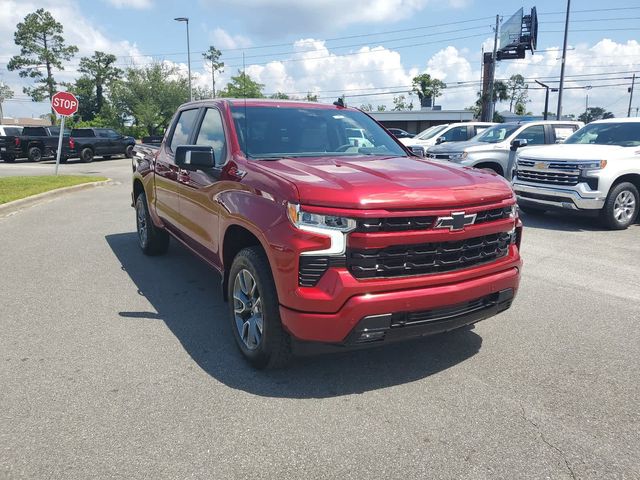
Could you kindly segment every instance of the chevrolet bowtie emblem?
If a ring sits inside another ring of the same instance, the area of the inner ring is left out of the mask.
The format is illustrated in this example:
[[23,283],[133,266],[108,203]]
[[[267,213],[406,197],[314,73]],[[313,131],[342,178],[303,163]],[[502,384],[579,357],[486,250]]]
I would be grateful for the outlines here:
[[447,228],[452,231],[458,230],[462,230],[466,226],[474,224],[477,216],[477,214],[470,214],[466,215],[465,212],[454,212],[448,217],[438,217],[434,228]]

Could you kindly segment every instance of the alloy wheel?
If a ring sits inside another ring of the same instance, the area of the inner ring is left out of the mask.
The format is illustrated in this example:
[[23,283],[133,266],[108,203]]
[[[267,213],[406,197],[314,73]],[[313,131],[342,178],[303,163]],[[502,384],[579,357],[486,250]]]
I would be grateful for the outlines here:
[[624,190],[618,194],[614,203],[614,216],[617,221],[621,223],[629,222],[635,214],[636,208],[636,199],[632,192],[628,190]]
[[263,334],[263,321],[262,302],[255,278],[248,270],[243,269],[239,271],[234,280],[233,294],[234,310],[234,317],[238,333],[245,347],[250,350],[254,350],[259,347]]

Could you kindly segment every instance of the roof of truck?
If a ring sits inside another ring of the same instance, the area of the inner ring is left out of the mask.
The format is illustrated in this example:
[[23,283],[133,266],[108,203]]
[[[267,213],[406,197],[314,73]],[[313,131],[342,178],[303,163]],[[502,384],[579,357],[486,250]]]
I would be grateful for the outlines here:
[[622,118],[613,118],[597,120],[591,123],[640,123],[640,117],[624,117]]
[[198,105],[209,105],[213,103],[228,103],[234,106],[244,106],[245,104],[250,107],[263,106],[270,106],[285,105],[289,107],[319,108],[326,109],[355,109],[348,106],[341,107],[328,103],[313,102],[309,101],[297,100],[266,99],[221,98],[217,98],[215,99],[207,99],[195,101],[184,104],[181,108],[187,105],[197,106]]

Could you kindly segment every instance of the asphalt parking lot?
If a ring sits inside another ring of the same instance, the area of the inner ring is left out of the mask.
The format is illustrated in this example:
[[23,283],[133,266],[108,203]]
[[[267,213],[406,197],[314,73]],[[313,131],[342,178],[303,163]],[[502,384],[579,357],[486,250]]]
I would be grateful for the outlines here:
[[[2,294],[0,298],[0,478],[16,479],[53,478],[374,478],[513,479],[640,478],[640,329],[640,225],[621,232],[604,231],[589,218],[559,216],[523,217],[526,227],[522,248],[525,264],[519,296],[511,310],[467,330],[375,350],[298,360],[286,370],[258,373],[245,365],[232,340],[216,274],[174,242],[165,257],[147,258],[138,250],[129,193],[130,160],[117,159],[86,164],[74,163],[61,166],[63,172],[103,174],[114,179],[114,184],[70,194],[0,219]],[[0,164],[0,175],[50,173],[52,161],[39,164]]]

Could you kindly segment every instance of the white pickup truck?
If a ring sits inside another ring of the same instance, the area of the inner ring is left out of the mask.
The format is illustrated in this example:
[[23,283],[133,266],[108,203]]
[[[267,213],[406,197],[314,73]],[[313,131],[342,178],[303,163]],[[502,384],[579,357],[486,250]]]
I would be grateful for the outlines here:
[[527,147],[519,150],[516,159],[516,170],[513,186],[520,207],[525,213],[538,214],[552,209],[597,211],[607,227],[618,230],[625,229],[637,220],[640,201],[640,118],[623,118],[596,121],[585,126],[572,135],[562,144],[543,147]]

